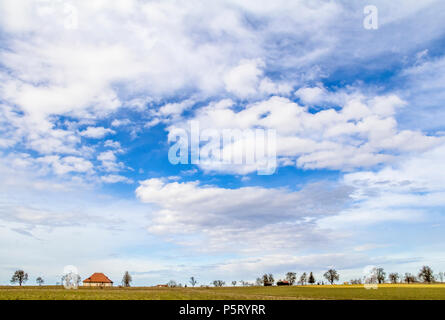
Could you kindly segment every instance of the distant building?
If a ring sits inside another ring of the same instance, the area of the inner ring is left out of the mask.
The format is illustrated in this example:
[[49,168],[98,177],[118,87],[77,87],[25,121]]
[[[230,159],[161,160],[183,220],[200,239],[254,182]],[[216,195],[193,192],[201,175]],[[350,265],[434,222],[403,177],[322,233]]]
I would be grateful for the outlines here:
[[288,286],[290,285],[289,281],[285,280],[280,280],[277,282],[277,286]]
[[103,287],[109,287],[113,286],[113,282],[105,275],[102,273],[95,273],[83,281],[83,286],[98,287],[96,286]]

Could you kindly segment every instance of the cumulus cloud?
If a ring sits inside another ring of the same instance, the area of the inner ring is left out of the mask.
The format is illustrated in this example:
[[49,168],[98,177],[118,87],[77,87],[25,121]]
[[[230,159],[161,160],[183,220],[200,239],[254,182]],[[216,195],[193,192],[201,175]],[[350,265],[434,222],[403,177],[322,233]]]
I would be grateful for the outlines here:
[[118,127],[130,124],[132,122],[128,119],[114,119],[111,124],[114,127]]
[[242,98],[246,97],[251,96],[257,93],[257,87],[259,83],[260,78],[263,73],[261,69],[261,61],[244,61],[229,71],[227,73],[224,77],[225,86],[227,91],[233,93],[238,96]]
[[[341,20],[346,25],[357,23],[346,18],[352,14],[363,12],[359,4],[320,2],[315,6],[308,0],[296,3],[248,1],[242,4],[216,1],[210,6],[199,1],[181,4],[170,2],[146,2],[128,1],[125,5],[117,2],[94,4],[78,1],[72,2],[78,21],[75,28],[67,28],[65,21],[70,18],[62,2],[38,1],[19,4],[15,1],[2,1],[0,25],[8,40],[0,51],[3,68],[0,72],[0,93],[2,97],[2,122],[8,123],[8,129],[0,139],[0,146],[9,147],[22,142],[25,147],[44,154],[57,153],[79,154],[79,134],[57,125],[59,115],[94,120],[112,116],[120,106],[140,111],[149,107],[151,102],[161,102],[172,97],[195,94],[197,100],[205,101],[210,97],[229,95],[235,98],[257,100],[271,94],[287,95],[297,86],[304,88],[299,93],[307,103],[320,98],[320,88],[306,86],[305,80],[320,80],[324,73],[338,66],[338,61],[355,66],[358,57],[376,57],[387,51],[393,41],[392,32],[387,32],[386,37],[370,48],[369,44],[375,35],[362,30],[350,40],[337,26]],[[411,15],[434,9],[433,2],[419,4],[414,2],[400,8],[379,1],[378,5],[392,14],[381,19],[386,28],[396,28],[398,23],[409,21]],[[160,118],[155,117],[146,123],[149,128],[163,121],[163,117],[170,117],[190,108],[190,102],[165,103],[159,110]],[[301,160],[304,167],[336,167],[343,162],[321,164],[328,155],[321,153]],[[112,129],[88,129],[81,133],[86,137],[101,138]],[[418,46],[418,42],[409,37],[403,43],[404,50]],[[422,31],[421,39],[431,39],[438,35],[430,30]],[[354,166],[364,162],[351,151],[345,157],[351,157]],[[127,119],[115,119],[111,124],[115,128],[127,123]],[[369,164],[385,160],[385,154],[378,159],[370,160]],[[442,23],[428,16],[428,21],[433,25]],[[349,59],[337,59],[346,52]],[[418,138],[407,135],[398,140]],[[339,48],[337,43],[345,44]]]
[[124,152],[119,141],[107,140],[104,142],[104,146],[107,147],[114,149],[118,152],[120,153]]
[[90,138],[99,139],[104,137],[109,134],[113,134],[116,133],[112,130],[107,128],[101,127],[88,127],[88,128],[81,132],[80,131],[80,135],[85,137]]
[[255,97],[257,98],[264,95],[277,94],[287,95],[292,89],[292,84],[284,82],[274,82],[269,78],[264,76],[264,61],[257,59],[255,60],[243,60],[236,66],[228,71],[223,77],[226,90],[237,97],[242,99]]
[[122,162],[118,162],[115,153],[115,151],[109,150],[101,153],[97,156],[97,160],[101,161],[101,168],[106,171],[109,172],[115,172],[119,171],[124,168],[125,168],[125,166]]
[[[277,156],[284,159],[279,162],[283,164],[296,163],[296,166],[306,169],[323,169],[351,170],[355,168],[364,168],[391,162],[398,156],[405,153],[426,151],[443,142],[443,137],[429,136],[414,130],[400,130],[395,117],[396,111],[407,104],[395,95],[367,97],[354,93],[350,95],[342,94],[340,108],[325,108],[317,112],[311,112],[308,108],[283,97],[276,97],[250,104],[238,111],[234,102],[227,99],[196,110],[192,119],[198,122],[201,130],[209,128],[216,130],[234,129],[249,130],[260,128],[277,130]],[[257,170],[255,166],[231,165],[229,169],[243,174]],[[226,171],[228,166],[213,166],[202,163],[202,168],[217,171]],[[178,127],[187,128],[186,118],[171,125],[170,132]],[[244,153],[244,144],[235,142],[233,146],[236,153]],[[338,94],[333,99],[339,101]]]
[[376,188],[382,192],[386,192],[391,190],[395,191],[410,192],[436,192],[445,189],[443,182],[445,179],[445,173],[443,169],[443,159],[445,155],[445,146],[442,145],[420,155],[415,155],[407,157],[398,163],[392,166],[387,166],[375,172],[369,171],[365,171],[347,174],[344,179],[347,184],[358,186],[365,186],[368,188]]
[[354,199],[355,204],[334,217],[327,217],[319,220],[318,224],[323,227],[348,228],[352,226],[366,226],[388,221],[399,222],[427,222],[434,218],[427,213],[445,208],[445,189],[443,181],[445,181],[443,159],[445,155],[445,146],[442,145],[420,155],[413,155],[405,158],[396,164],[386,166],[377,171],[363,171],[346,174],[343,179],[345,184],[353,188],[354,192],[351,193],[351,198]]
[[[228,248],[236,243],[245,243],[244,250],[274,249],[292,247],[302,243],[317,239],[328,237],[329,233],[324,233],[312,227],[310,222],[312,218],[335,214],[345,205],[349,198],[350,189],[329,184],[321,184],[311,185],[300,191],[259,187],[248,187],[237,189],[229,189],[212,186],[201,185],[197,182],[171,182],[160,179],[150,179],[141,182],[136,191],[137,196],[142,202],[154,204],[157,209],[154,213],[148,230],[153,233],[167,236],[173,234],[191,235],[208,238],[208,246],[202,250],[219,250]],[[195,244],[196,239],[180,239],[182,244]]]
[[65,157],[61,158],[58,156],[46,156],[37,159],[38,162],[44,163],[50,165],[53,169],[55,173],[61,175],[72,172],[83,172],[81,173],[92,171],[93,166],[91,162],[86,160],[82,158],[70,156]]

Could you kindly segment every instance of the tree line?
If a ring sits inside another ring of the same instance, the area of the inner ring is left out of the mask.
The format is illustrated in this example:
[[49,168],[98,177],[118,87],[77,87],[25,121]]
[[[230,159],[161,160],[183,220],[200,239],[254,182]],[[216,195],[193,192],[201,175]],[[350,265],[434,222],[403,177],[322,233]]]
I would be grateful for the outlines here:
[[[297,284],[304,285],[308,284],[312,285],[316,284],[324,284],[324,281],[320,282],[316,282],[315,277],[311,271],[309,274],[304,271],[298,279],[297,277],[297,273],[293,272],[287,272],[284,280],[279,280],[275,283],[278,285],[292,285]],[[261,277],[257,278],[255,283],[256,285],[271,286],[275,284],[274,278],[272,274],[265,274]],[[339,276],[338,272],[334,269],[330,269],[325,272],[323,276],[328,282],[332,284],[339,280]]]
[[[379,283],[377,284],[388,283],[407,283],[407,284],[419,282],[427,283],[444,282],[445,272],[440,272],[435,275],[431,267],[427,266],[422,266],[417,275],[406,273],[403,275],[395,272],[389,273],[387,277],[383,268],[379,267],[373,268],[370,274],[362,278],[354,279],[350,280],[349,284]],[[333,268],[326,271],[323,275],[323,279],[318,281],[316,279],[312,271],[308,273],[304,272],[298,277],[296,272],[287,272],[284,279],[282,280],[275,281],[273,274],[269,273],[257,278],[254,284],[252,283],[241,280],[242,281],[231,281],[232,286],[236,286],[238,283],[242,286],[263,286],[284,285],[289,285],[291,286],[296,284],[301,285],[324,285],[325,282],[332,285],[340,280],[340,274]],[[209,284],[217,287],[225,286],[225,282],[221,280],[214,280]],[[191,283],[193,287],[197,284],[196,278],[192,277],[190,283]]]
[[[27,273],[23,270],[20,269],[15,271],[10,281],[13,284],[19,284],[19,286],[21,286],[27,282],[29,278],[28,273]],[[122,286],[125,287],[130,287],[132,281],[132,277],[128,271],[127,270],[124,274],[122,281]],[[45,283],[44,279],[40,276],[35,280],[38,285],[41,286]],[[81,281],[81,277],[79,275],[75,275],[75,277],[74,281],[79,285]],[[61,279],[62,283],[63,284],[67,279],[68,281],[68,275],[63,275]],[[58,282],[57,285],[59,284]]]
[[[406,273],[404,275],[394,272],[387,274],[384,269],[380,267],[376,267],[371,270],[369,274],[362,278],[352,279],[348,282],[351,284],[358,284],[375,283],[380,284],[388,282],[391,283],[405,283],[409,284],[418,282],[431,283],[444,281],[445,273],[441,272],[435,275],[431,267],[427,266],[422,266],[417,275]],[[231,281],[231,285],[234,286],[238,284],[242,286],[263,286],[284,285],[289,285],[291,286],[296,284],[303,285],[325,284],[324,279],[331,285],[337,282],[340,277],[339,272],[332,268],[326,271],[323,275],[324,280],[320,281],[316,280],[313,272],[308,273],[304,272],[298,277],[296,272],[287,272],[284,279],[275,280],[273,274],[269,273],[257,278],[254,284],[243,280],[237,281]],[[28,281],[28,274],[23,270],[16,270],[13,275],[10,281],[13,284],[17,283],[21,286]],[[121,282],[123,287],[130,287],[132,280],[130,273],[126,270]],[[226,285],[226,282],[222,280],[214,280],[209,284],[215,287],[222,287]],[[175,280],[170,280],[167,284],[168,287],[183,287],[181,283],[177,284]],[[189,280],[190,285],[194,287],[198,284],[198,280],[193,275]],[[40,286],[46,282],[40,275],[35,281]],[[81,278],[77,275],[76,281],[80,285]],[[62,276],[62,285],[67,276]],[[187,284],[183,286],[187,287]]]
[[380,284],[389,282],[394,284],[399,283],[407,283],[407,284],[419,282],[427,283],[442,282],[444,281],[445,272],[440,272],[435,276],[431,267],[427,266],[422,266],[417,275],[417,276],[410,273],[406,273],[402,274],[395,272],[389,273],[387,277],[384,269],[380,267],[373,268],[368,276],[363,279],[353,279],[349,282],[352,284],[360,284],[373,283]]

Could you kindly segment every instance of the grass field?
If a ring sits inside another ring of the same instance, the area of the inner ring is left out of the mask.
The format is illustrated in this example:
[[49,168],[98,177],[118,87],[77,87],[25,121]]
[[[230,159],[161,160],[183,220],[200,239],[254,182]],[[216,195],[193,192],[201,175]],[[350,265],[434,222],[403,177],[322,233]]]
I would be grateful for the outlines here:
[[390,300],[420,299],[435,300],[445,300],[445,284],[433,284],[429,285],[419,284],[399,284],[395,285],[383,284],[377,289],[367,289],[359,285],[315,286],[269,287],[233,287],[211,288],[167,288],[145,287],[93,289],[94,288],[80,288],[76,290],[67,290],[59,286],[26,287],[8,286],[0,287],[0,300],[87,300],[208,300],[243,300],[247,299],[258,300],[289,299],[367,299]]

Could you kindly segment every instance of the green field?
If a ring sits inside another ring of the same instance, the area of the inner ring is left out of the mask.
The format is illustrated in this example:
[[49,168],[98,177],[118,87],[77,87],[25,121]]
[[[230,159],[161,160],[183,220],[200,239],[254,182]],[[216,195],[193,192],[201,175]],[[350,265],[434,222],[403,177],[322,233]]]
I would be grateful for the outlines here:
[[367,299],[390,300],[418,299],[439,300],[445,300],[445,284],[433,284],[429,285],[417,284],[410,285],[402,284],[393,285],[385,284],[376,289],[366,289],[362,286],[358,285],[308,286],[276,287],[242,287],[202,288],[168,288],[146,287],[93,289],[89,288],[80,288],[76,290],[67,290],[59,286],[27,287],[7,286],[0,287],[0,300],[20,300],[24,299],[41,300],[98,300],[175,300],[243,300],[248,299],[257,300],[288,299]]

